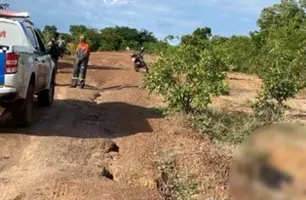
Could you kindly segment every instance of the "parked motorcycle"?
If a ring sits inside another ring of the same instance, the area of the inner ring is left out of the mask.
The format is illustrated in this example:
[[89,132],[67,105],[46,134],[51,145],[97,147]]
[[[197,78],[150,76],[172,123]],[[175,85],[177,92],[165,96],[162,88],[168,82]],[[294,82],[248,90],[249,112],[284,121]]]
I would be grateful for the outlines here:
[[144,48],[142,46],[140,50],[138,53],[132,53],[131,56],[132,60],[134,64],[134,68],[136,72],[140,72],[138,71],[142,68],[145,70],[146,74],[149,70],[146,63],[145,63],[142,53],[144,52]]

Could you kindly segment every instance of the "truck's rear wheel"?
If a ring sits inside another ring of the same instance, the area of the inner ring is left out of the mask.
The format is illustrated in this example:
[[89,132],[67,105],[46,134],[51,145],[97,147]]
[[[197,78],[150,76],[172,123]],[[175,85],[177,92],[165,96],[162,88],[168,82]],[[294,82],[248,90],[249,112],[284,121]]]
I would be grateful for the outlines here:
[[52,105],[54,100],[55,86],[55,75],[53,72],[50,84],[50,88],[39,93],[37,97],[38,103],[41,106],[50,106]]
[[12,115],[14,123],[18,126],[26,127],[31,125],[33,120],[34,106],[34,86],[33,84],[29,84],[27,91],[27,94],[26,99],[22,100],[21,101],[19,105],[16,105],[16,109],[15,107],[12,111]]

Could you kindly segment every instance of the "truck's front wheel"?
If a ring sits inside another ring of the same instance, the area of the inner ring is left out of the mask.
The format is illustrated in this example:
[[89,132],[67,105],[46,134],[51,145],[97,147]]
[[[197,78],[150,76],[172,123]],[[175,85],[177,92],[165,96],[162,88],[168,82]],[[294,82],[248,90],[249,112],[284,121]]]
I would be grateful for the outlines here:
[[12,111],[12,115],[14,122],[18,126],[26,127],[31,125],[33,120],[34,106],[34,86],[33,84],[29,84],[27,91],[27,94],[26,99],[22,100],[20,101],[22,102],[18,102],[14,109]]

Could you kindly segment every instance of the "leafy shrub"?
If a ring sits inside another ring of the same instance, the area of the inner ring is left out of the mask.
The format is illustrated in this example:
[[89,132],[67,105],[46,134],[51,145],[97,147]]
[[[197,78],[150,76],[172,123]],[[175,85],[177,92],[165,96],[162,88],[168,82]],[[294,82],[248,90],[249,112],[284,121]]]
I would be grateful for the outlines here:
[[153,42],[149,43],[144,43],[143,46],[145,48],[145,52],[149,54],[152,54],[159,55],[163,52],[167,51],[168,48],[172,48],[171,47],[168,43],[161,41],[157,41],[159,42],[151,43]]
[[268,96],[264,93],[260,93],[256,100],[254,104],[252,104],[252,108],[254,112],[254,116],[261,121],[267,123],[271,123],[279,120],[282,119],[284,112],[284,107],[281,105],[276,103],[272,98]]
[[225,38],[220,36],[216,36],[212,38],[211,43],[213,44],[214,48],[214,49],[219,56],[220,59],[229,66],[231,71],[235,71],[247,73],[254,73],[254,69],[251,67],[253,61],[252,56],[253,58],[255,54],[256,56],[255,48],[252,42],[250,37],[246,36],[233,36],[229,38]]
[[[259,74],[263,80],[264,87],[263,88],[265,95],[273,98],[280,104],[289,98],[294,98],[299,91],[305,87],[305,64],[306,60],[305,56],[306,52],[304,48],[296,50],[295,49],[291,49],[287,46],[283,46],[281,41],[287,42],[283,40],[278,40],[277,43],[272,44],[270,48],[269,46],[265,47],[270,51],[267,54],[266,51],[262,57],[261,62],[263,67]],[[278,45],[280,41],[282,45]]]
[[228,86],[225,81],[226,77],[226,73],[225,72],[227,68],[221,60],[217,58],[211,48],[207,48],[198,53],[198,49],[190,45],[181,45],[180,47],[171,49],[162,54],[161,56],[153,65],[150,73],[145,76],[143,87],[149,90],[150,94],[154,92],[163,96],[164,100],[168,105],[171,110],[180,111],[187,113],[199,111],[206,108],[211,101],[210,96],[213,95],[217,95],[221,94],[227,90]]

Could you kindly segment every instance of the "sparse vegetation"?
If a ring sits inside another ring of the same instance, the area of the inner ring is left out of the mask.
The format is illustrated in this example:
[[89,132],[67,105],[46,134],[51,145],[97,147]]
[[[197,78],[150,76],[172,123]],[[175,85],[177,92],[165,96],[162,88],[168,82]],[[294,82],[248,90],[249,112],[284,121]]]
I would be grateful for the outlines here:
[[[213,35],[210,28],[199,28],[189,35],[182,36],[180,45],[171,51],[164,54],[152,65],[151,73],[145,77],[144,85],[149,91],[162,95],[170,109],[178,112],[182,111],[188,114],[192,114],[193,126],[215,139],[228,142],[239,143],[255,129],[282,119],[284,108],[284,101],[295,96],[301,89],[305,88],[305,63],[306,22],[305,5],[303,1],[280,1],[282,3],[263,9],[258,21],[259,31],[251,32],[249,36],[242,36],[224,37]],[[263,85],[253,106],[253,114],[233,114],[228,112],[208,109],[212,95],[226,94],[228,87],[225,74],[230,71],[236,71],[255,74],[263,80]]]
[[196,193],[197,184],[192,178],[185,174],[185,175],[180,174],[177,168],[175,154],[172,152],[166,152],[160,155],[159,154],[158,161],[157,159],[156,164],[158,168],[161,172],[162,174],[160,180],[158,180],[158,188],[165,199],[166,200],[193,200],[195,199],[191,197]]
[[264,125],[265,123],[257,118],[251,115],[243,114],[228,113],[230,112],[214,109],[209,109],[204,112],[200,114],[192,116],[192,123],[193,127],[197,129],[201,132],[207,134],[214,140],[218,140],[224,142],[229,142],[235,144],[239,144],[244,140],[246,136],[250,135],[254,130]]

